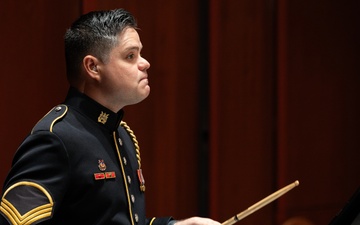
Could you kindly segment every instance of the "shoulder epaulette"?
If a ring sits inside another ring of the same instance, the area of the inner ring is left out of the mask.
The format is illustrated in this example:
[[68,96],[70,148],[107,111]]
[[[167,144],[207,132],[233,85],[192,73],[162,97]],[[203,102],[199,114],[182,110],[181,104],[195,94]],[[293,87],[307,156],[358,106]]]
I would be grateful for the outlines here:
[[38,122],[34,127],[31,132],[32,133],[39,130],[46,130],[52,132],[53,127],[56,122],[65,116],[68,110],[68,107],[65,105],[59,105],[57,106],[56,106],[52,109],[41,119]]

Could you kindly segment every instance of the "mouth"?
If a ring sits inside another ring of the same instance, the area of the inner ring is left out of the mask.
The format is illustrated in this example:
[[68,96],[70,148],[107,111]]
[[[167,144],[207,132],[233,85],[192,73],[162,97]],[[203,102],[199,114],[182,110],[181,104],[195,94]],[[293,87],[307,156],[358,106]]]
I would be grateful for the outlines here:
[[141,78],[140,81],[147,80],[148,80],[148,76],[145,76]]
[[139,82],[143,83],[144,81],[147,85],[149,83],[148,78],[146,75],[145,77],[141,78]]

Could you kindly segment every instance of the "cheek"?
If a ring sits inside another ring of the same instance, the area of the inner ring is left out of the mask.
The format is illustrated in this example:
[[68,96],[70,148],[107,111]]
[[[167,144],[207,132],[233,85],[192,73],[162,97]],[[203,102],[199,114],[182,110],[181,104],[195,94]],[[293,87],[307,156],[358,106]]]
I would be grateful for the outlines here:
[[124,79],[124,74],[126,74],[126,72],[122,67],[114,65],[115,66],[109,66],[107,69],[106,73],[104,75],[104,81],[105,79],[107,83],[116,82],[116,83],[120,80]]
[[108,86],[114,88],[118,87],[119,88],[124,88],[133,86],[134,84],[138,82],[138,69],[136,65],[123,63],[119,63],[115,64],[116,63],[113,64],[108,66],[103,80],[107,87]]

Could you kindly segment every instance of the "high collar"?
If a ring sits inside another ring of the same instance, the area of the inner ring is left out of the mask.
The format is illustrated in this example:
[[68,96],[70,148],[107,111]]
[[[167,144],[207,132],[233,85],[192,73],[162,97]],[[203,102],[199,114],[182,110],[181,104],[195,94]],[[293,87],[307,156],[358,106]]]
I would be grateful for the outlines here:
[[124,111],[120,110],[117,114],[97,102],[86,95],[80,92],[76,89],[70,86],[67,96],[65,100],[65,104],[72,107],[92,120],[98,124],[102,126],[111,131],[115,131],[118,127],[123,117]]

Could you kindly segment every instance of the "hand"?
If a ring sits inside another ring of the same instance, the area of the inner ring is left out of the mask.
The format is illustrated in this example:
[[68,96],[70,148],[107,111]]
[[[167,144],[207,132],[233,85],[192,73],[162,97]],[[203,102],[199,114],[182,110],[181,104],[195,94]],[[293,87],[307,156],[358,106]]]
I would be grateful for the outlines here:
[[175,224],[176,225],[222,225],[218,222],[208,218],[196,217],[192,217],[187,219],[177,221]]

